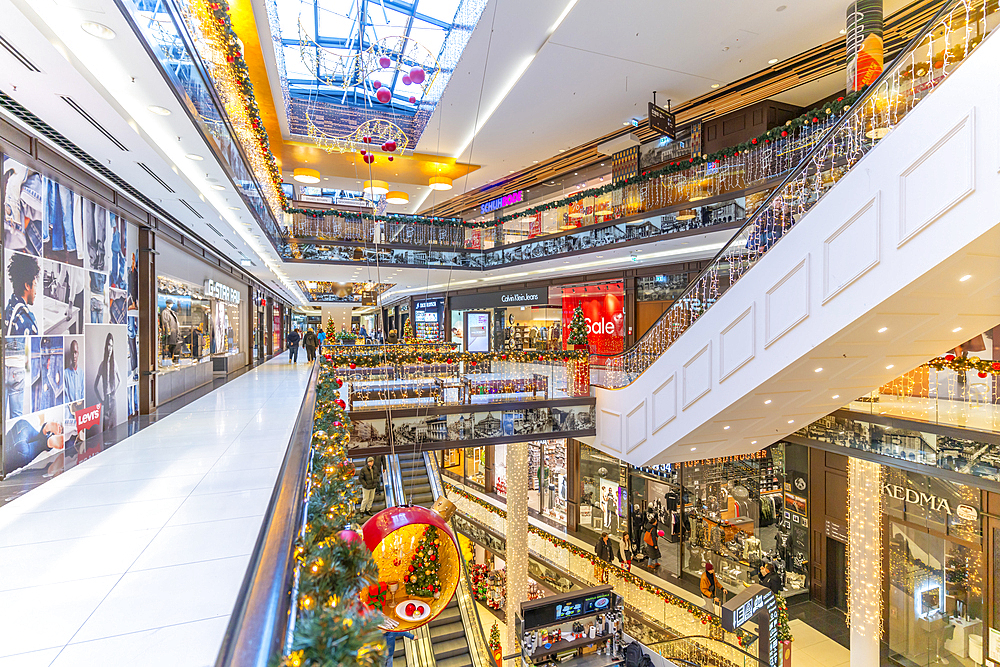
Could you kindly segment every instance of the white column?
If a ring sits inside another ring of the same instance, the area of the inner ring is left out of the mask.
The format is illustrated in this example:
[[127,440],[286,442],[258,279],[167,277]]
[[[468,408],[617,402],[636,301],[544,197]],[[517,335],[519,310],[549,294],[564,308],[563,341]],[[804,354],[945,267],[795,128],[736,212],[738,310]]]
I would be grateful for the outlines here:
[[507,573],[506,622],[506,634],[504,646],[504,655],[512,655],[515,650],[515,614],[519,613],[520,603],[527,599],[528,583],[528,442],[508,443],[506,447],[507,511],[506,550],[505,557]]
[[[848,601],[850,633],[850,667],[878,667],[880,639],[882,627],[882,556],[881,533],[882,510],[881,503],[881,466],[851,457],[848,463],[848,529],[849,533],[848,556],[848,573],[849,578]],[[827,576],[840,576],[835,572],[828,572]]]

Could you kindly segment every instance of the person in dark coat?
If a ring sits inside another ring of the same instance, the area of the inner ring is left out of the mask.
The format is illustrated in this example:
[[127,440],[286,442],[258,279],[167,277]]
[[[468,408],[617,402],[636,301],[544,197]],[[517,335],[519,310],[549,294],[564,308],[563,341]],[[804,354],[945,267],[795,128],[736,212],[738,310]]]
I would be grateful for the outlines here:
[[643,550],[647,557],[647,566],[654,569],[659,567],[658,559],[662,556],[658,547],[659,529],[655,514],[649,511],[646,516],[646,522],[643,528]]
[[774,571],[773,566],[769,563],[764,563],[760,569],[761,575],[759,580],[761,585],[771,590],[776,597],[780,595],[782,587],[781,582],[781,577]]
[[387,341],[388,344],[393,345],[398,344],[398,334],[395,329],[391,329],[388,334]]
[[289,363],[297,363],[297,359],[299,344],[301,337],[297,328],[294,328],[286,337],[286,342],[289,352]]
[[374,501],[376,488],[378,487],[379,477],[378,471],[375,465],[375,458],[370,455],[367,459],[365,467],[361,470],[360,481],[363,492],[363,498],[360,510],[362,514],[371,514],[371,507]]
[[316,351],[319,345],[319,340],[312,328],[309,328],[306,332],[302,340],[302,343],[306,350],[307,356],[307,361],[312,362],[316,357]]
[[[616,557],[621,561],[621,556],[614,542],[610,541],[608,532],[603,532],[601,538],[596,545],[595,552],[599,560],[607,563],[611,565]],[[607,583],[608,579],[607,572],[607,568],[600,562],[595,564],[595,571],[597,575],[602,583]]]

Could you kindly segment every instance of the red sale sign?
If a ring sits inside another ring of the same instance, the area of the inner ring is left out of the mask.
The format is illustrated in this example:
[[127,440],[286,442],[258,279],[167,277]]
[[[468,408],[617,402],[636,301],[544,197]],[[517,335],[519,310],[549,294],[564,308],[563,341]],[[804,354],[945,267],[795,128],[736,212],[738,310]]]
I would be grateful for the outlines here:
[[102,407],[101,403],[96,405],[82,409],[74,413],[76,421],[77,431],[79,433],[91,427],[100,425],[101,421]]
[[617,285],[608,285],[588,286],[584,292],[581,288],[564,289],[562,314],[563,324],[563,341],[567,340],[569,335],[569,326],[575,310],[578,305],[582,307],[587,327],[589,350],[592,354],[616,354],[624,351],[624,318],[623,295]]

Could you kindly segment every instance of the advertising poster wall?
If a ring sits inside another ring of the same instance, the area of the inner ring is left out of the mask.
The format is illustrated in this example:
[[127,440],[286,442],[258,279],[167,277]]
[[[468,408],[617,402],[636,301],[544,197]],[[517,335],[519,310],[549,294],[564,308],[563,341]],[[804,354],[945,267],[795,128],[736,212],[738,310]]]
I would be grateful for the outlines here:
[[589,351],[593,354],[616,354],[624,351],[624,296],[621,283],[610,283],[606,284],[563,288],[562,305],[563,341],[569,340],[570,324],[575,310],[578,305],[582,307],[587,325]]
[[3,301],[4,386],[3,407],[3,442],[0,459],[0,475],[7,476],[57,456],[84,458],[100,447],[101,435],[137,413],[138,351],[138,316],[136,258],[138,227],[100,205],[12,159],[3,158],[0,180],[0,195],[4,206]]

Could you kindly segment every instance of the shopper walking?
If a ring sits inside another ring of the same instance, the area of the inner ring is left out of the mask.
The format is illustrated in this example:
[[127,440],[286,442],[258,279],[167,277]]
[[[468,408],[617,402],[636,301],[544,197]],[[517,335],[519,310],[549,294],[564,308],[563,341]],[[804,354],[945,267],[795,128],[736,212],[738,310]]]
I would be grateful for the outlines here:
[[623,568],[627,571],[630,571],[634,553],[634,549],[628,531],[622,534],[620,554]]
[[658,539],[659,535],[658,524],[652,513],[647,513],[647,521],[643,529],[643,548],[647,558],[647,566],[651,569],[655,569],[659,567],[658,561],[661,555],[658,545]]
[[411,640],[415,639],[415,635],[407,631],[391,631],[383,633],[386,643],[386,652],[383,667],[392,667],[393,663],[393,655],[395,651],[395,644],[397,639],[406,638]]
[[714,613],[715,605],[719,603],[719,587],[718,582],[714,574],[714,565],[710,562],[706,562],[704,566],[704,572],[701,578],[700,585],[701,592],[705,600],[704,607],[706,610]]
[[387,343],[391,345],[398,344],[398,335],[396,329],[391,329],[388,334]]
[[306,350],[308,362],[312,362],[316,357],[316,350],[319,345],[319,341],[316,334],[311,327],[306,332],[303,338],[303,344]]
[[299,344],[301,337],[297,328],[294,328],[286,337],[286,341],[289,351],[289,363],[297,363],[297,357]]
[[607,532],[603,532],[601,537],[596,546],[595,552],[599,561],[595,565],[595,573],[598,579],[603,583],[607,583],[608,579],[607,570],[607,566],[603,563],[612,564],[616,556],[621,562],[621,555],[618,551],[617,546],[611,541]]
[[362,470],[360,478],[363,494],[361,509],[362,514],[370,515],[372,506],[374,499],[379,477],[374,457],[367,457],[366,465]]
[[325,331],[320,327],[317,333],[317,337],[319,345],[319,349],[322,354],[322,347],[325,341],[326,335]]

